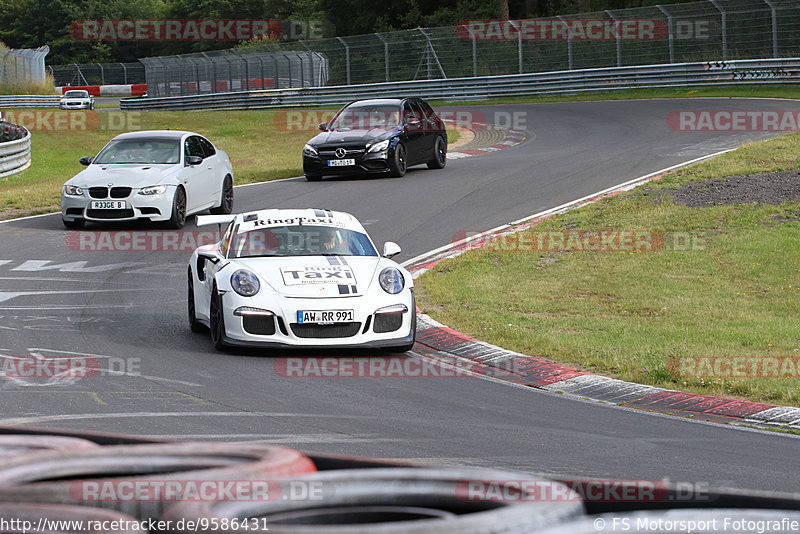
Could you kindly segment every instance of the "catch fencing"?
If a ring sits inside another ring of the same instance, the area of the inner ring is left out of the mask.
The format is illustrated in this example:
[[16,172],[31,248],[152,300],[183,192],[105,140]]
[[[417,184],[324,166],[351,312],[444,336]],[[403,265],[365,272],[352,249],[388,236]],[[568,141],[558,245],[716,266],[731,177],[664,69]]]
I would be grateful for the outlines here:
[[0,87],[6,86],[11,88],[30,85],[42,85],[46,82],[45,63],[45,57],[49,52],[49,47],[45,46],[35,49],[9,49],[0,45]]
[[800,58],[691,63],[579,70],[483,77],[410,81],[308,88],[226,93],[166,98],[151,98],[121,100],[121,110],[148,109],[235,109],[333,105],[339,106],[350,100],[368,98],[418,96],[431,99],[454,100],[478,99],[551,93],[574,93],[588,91],[603,91],[643,87],[667,87],[701,85],[732,85],[800,83]]

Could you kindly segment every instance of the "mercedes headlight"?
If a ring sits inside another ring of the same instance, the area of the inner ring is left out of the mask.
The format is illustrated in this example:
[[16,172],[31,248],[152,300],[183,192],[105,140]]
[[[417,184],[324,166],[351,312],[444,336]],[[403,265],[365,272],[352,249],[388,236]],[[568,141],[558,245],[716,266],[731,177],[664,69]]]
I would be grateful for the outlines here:
[[230,280],[233,290],[238,294],[245,297],[251,297],[258,293],[260,289],[260,284],[259,280],[255,274],[248,270],[240,269],[233,273]]
[[387,149],[390,143],[390,139],[386,139],[388,140],[381,141],[374,144],[368,149],[368,152],[372,153],[373,152],[378,152],[383,151]]
[[165,193],[167,189],[167,185],[153,185],[155,186],[150,186],[140,189],[139,194],[142,195],[159,195]]
[[390,267],[382,270],[379,276],[379,282],[383,290],[390,294],[396,294],[402,291],[405,285],[405,281],[402,273],[396,268]]
[[303,150],[303,155],[310,156],[318,156],[318,151],[312,146],[308,144],[305,144]]
[[83,196],[83,192],[82,188],[74,185],[65,185],[64,188],[64,193],[69,196]]

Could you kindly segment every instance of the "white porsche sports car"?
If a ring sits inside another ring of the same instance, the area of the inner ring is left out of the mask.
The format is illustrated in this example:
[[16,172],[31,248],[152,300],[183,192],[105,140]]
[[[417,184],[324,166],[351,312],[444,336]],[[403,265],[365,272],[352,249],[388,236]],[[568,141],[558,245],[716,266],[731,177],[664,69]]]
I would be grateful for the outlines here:
[[188,266],[188,312],[191,329],[198,332],[208,326],[215,347],[256,345],[279,347],[354,347],[377,348],[398,352],[410,350],[414,343],[416,330],[416,312],[412,276],[391,258],[401,251],[397,244],[387,241],[380,255],[361,224],[351,214],[314,209],[271,209],[242,214],[198,216],[197,225],[228,225],[219,242],[195,249]]
[[201,135],[183,131],[158,130],[126,133],[113,138],[95,157],[82,157],[80,163],[89,167],[64,183],[61,194],[62,220],[67,229],[83,228],[85,221],[103,222],[142,219],[165,222],[171,227],[181,229],[188,215],[208,209],[217,214],[230,214],[233,207],[233,171],[229,156]]

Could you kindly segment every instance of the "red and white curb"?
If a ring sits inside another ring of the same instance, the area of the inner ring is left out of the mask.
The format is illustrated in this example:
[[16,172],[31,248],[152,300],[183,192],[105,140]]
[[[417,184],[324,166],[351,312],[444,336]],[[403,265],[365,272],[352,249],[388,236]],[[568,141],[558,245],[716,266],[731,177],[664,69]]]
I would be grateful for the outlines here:
[[88,91],[90,95],[94,96],[115,97],[123,97],[140,96],[147,92],[147,84],[125,84],[123,85],[102,85],[80,86],[70,86],[56,87],[56,91],[63,95],[67,90],[84,90]]
[[[474,373],[554,392],[564,393],[591,400],[651,411],[713,421],[734,421],[766,427],[800,430],[800,408],[781,406],[729,398],[683,392],[623,381],[580,370],[545,358],[525,355],[477,340],[444,325],[418,311],[418,321],[415,351],[435,359],[437,353],[443,353],[465,361]],[[530,227],[545,219],[619,193],[660,177],[669,171],[727,152],[727,150],[658,171],[554,208],[541,212],[437,249],[407,261],[403,264],[416,278],[444,259],[455,257],[470,249],[470,243],[487,237],[513,233]]]
[[[447,155],[447,159],[460,159],[502,150],[507,149],[520,144],[527,139],[527,135],[524,131],[512,130],[503,130],[504,134],[504,139],[496,144],[490,146],[471,149],[448,151]],[[479,123],[473,123],[474,126],[480,127],[477,131],[481,129],[492,127],[488,125]]]

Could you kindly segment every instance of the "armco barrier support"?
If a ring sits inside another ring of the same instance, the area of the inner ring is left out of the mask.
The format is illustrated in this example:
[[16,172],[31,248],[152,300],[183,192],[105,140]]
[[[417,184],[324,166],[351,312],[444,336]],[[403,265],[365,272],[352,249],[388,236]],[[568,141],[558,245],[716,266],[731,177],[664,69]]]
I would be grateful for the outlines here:
[[591,69],[498,76],[409,81],[309,88],[298,88],[185,96],[121,100],[121,110],[168,109],[175,110],[273,108],[305,106],[340,105],[350,100],[367,98],[419,96],[431,99],[457,100],[558,93],[617,90],[644,87],[680,87],[700,85],[732,85],[800,83],[800,58],[705,62]]
[[29,167],[31,162],[31,133],[26,131],[26,135],[21,139],[0,143],[0,178],[12,175],[23,171]]

